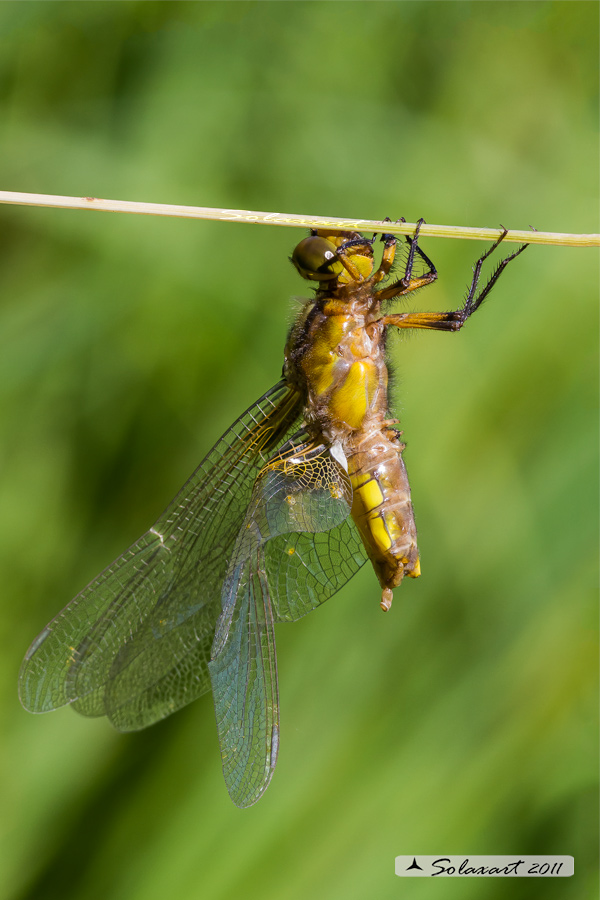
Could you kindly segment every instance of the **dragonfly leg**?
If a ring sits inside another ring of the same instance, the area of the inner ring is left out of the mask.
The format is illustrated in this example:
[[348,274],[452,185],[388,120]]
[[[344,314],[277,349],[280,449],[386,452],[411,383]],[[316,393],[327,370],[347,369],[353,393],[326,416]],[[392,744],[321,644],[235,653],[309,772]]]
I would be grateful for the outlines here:
[[[417,223],[413,237],[405,236],[405,240],[409,247],[409,252],[403,277],[376,294],[380,300],[386,300],[405,295],[429,284],[437,280],[438,274],[433,263],[418,245],[418,238],[421,227],[424,223],[424,219],[420,218]],[[420,258],[428,268],[426,272],[417,278],[412,278],[412,273],[415,257]],[[382,235],[386,242],[382,264],[386,256],[386,251],[389,243],[397,241],[393,235]],[[405,218],[400,218],[398,222],[404,222]],[[391,262],[387,270],[389,271]]]
[[372,284],[377,284],[387,276],[394,262],[396,249],[396,237],[392,235],[382,235],[382,239],[386,239],[382,258],[379,267],[372,275],[370,280]]
[[[397,239],[394,234],[382,233],[381,240],[384,244],[384,248],[381,261],[379,267],[373,274],[370,279],[371,283],[376,284],[383,280],[389,274],[395,258]],[[391,222],[390,217],[385,217],[384,222]],[[405,221],[402,217],[399,221]]]
[[354,263],[347,256],[349,250],[354,247],[367,245],[372,246],[374,239],[368,239],[361,237],[346,241],[337,248],[337,256],[339,261],[349,274],[352,279],[359,283],[365,281],[364,277]]
[[508,230],[504,229],[502,234],[488,250],[478,259],[474,269],[473,278],[463,307],[453,311],[436,313],[432,312],[396,314],[386,315],[380,320],[384,326],[392,325],[401,328],[418,328],[449,331],[457,331],[461,329],[469,317],[479,308],[494,286],[507,265],[524,251],[529,244],[523,244],[514,252],[501,261],[484,287],[477,293],[483,263],[505,238]]

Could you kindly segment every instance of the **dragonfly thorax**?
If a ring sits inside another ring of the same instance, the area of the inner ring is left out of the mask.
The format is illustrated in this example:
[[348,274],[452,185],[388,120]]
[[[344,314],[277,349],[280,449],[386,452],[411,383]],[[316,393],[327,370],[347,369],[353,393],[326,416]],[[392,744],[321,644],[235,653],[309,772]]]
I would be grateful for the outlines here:
[[307,424],[312,425],[326,441],[344,440],[350,435],[366,427],[379,427],[387,414],[387,384],[388,378],[382,329],[376,320],[363,310],[360,303],[348,303],[342,299],[318,297],[306,308],[304,314],[292,329],[286,350],[285,376],[296,384],[306,397],[305,416]]

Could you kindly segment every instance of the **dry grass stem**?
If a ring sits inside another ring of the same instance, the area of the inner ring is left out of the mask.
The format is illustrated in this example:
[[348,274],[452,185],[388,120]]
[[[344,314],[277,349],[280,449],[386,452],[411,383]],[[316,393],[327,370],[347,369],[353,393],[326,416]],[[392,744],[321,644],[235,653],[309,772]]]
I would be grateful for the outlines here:
[[[0,191],[0,203],[18,205],[91,210],[202,219],[307,228],[319,228],[410,234],[414,231],[415,223],[393,223],[360,219],[331,218],[318,216],[213,208],[130,201],[109,200],[90,197],[74,197],[5,191]],[[600,234],[572,234],[525,230],[510,230],[504,240],[508,241],[573,246],[600,246]],[[421,230],[421,236],[440,237],[474,240],[494,240],[499,236],[501,228],[476,228],[456,226],[425,224]]]

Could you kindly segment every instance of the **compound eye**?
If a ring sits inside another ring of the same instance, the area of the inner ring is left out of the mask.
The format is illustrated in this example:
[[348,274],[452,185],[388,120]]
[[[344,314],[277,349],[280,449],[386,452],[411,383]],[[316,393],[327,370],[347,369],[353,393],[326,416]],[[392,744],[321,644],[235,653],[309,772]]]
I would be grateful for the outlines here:
[[324,238],[316,235],[307,237],[297,245],[292,255],[291,260],[302,277],[306,279],[318,281],[326,281],[334,279],[343,271],[343,267],[339,261],[335,245]]

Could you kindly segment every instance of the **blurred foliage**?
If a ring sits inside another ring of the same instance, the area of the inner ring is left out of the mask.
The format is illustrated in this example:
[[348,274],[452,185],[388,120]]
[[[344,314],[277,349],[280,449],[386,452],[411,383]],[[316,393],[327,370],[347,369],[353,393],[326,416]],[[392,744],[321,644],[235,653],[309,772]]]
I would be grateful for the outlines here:
[[[367,568],[322,610],[277,631],[283,732],[279,767],[266,797],[249,811],[235,810],[224,791],[210,697],[144,733],[126,736],[65,710],[38,719],[23,712],[16,701],[17,666],[29,642],[51,616],[151,523],[226,426],[278,378],[292,295],[306,291],[286,259],[301,233],[284,229],[2,206],[0,213],[1,570],[2,574],[0,896],[8,899],[260,898],[440,897],[431,881],[399,882],[393,874],[394,855],[404,853],[570,853],[576,858],[573,880],[511,880],[514,898],[591,897],[597,870],[596,712],[597,454],[597,254],[592,250],[533,246],[507,271],[488,303],[459,336],[422,333],[393,342],[396,407],[403,423],[423,560],[423,578],[401,587],[390,615],[379,613],[377,581]],[[88,3],[0,3],[0,166],[2,189],[371,218],[424,216],[430,222],[584,232],[598,230],[598,5],[584,2]],[[413,302],[422,309],[456,308],[482,245],[431,239],[425,248],[437,262],[441,280]],[[505,897],[505,881],[444,882],[444,898]]]

